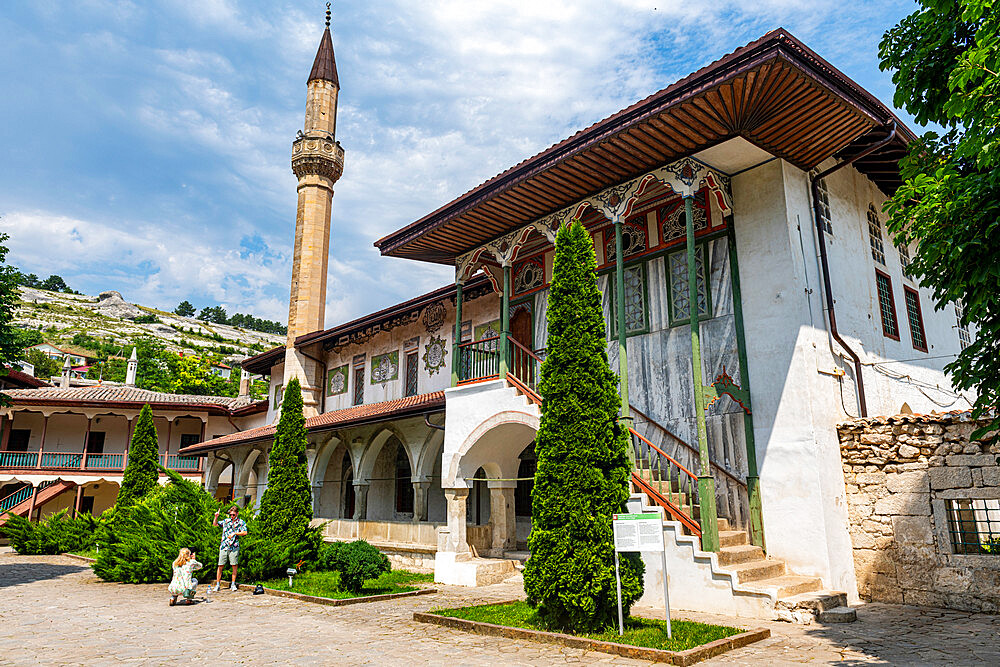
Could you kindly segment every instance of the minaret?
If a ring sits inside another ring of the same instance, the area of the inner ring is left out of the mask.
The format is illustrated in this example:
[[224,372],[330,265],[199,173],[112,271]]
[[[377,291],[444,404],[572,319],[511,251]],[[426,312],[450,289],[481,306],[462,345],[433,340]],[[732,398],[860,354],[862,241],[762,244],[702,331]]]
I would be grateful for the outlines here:
[[129,387],[133,387],[136,385],[138,361],[136,348],[134,346],[127,364],[126,377],[125,385]]
[[327,3],[326,24],[307,84],[307,99],[304,128],[293,142],[291,167],[298,179],[298,197],[284,374],[284,385],[297,376],[302,386],[306,417],[317,414],[323,383],[317,361],[295,351],[294,341],[299,336],[323,329],[325,325],[325,308],[333,186],[342,174],[344,152],[335,137],[337,103],[339,84],[330,29],[330,7]]

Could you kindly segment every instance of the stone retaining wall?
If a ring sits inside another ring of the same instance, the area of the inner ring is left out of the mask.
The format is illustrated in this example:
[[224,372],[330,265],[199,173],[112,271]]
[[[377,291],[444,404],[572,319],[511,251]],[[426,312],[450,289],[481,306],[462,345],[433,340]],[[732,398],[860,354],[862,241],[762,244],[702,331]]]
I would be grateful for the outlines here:
[[940,415],[899,415],[894,417],[858,419],[840,424],[838,428],[848,504],[849,519],[859,593],[863,600],[946,607],[966,610],[1000,612],[1000,554],[956,554],[949,531],[946,500],[1000,499],[1000,444],[989,445],[970,441],[970,435],[977,426],[968,413]]

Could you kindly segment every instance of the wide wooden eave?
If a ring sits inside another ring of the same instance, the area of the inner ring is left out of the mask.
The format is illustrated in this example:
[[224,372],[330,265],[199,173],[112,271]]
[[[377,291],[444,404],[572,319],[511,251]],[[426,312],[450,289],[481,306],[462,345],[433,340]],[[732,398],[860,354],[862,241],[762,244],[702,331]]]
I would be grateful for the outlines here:
[[559,210],[615,184],[738,136],[806,171],[843,152],[874,128],[896,122],[897,138],[880,151],[854,165],[887,193],[899,186],[897,163],[912,135],[884,105],[781,28],[741,48],[664,89],[520,163],[428,215],[374,243],[383,254],[445,264],[453,263],[456,257],[533,220]]

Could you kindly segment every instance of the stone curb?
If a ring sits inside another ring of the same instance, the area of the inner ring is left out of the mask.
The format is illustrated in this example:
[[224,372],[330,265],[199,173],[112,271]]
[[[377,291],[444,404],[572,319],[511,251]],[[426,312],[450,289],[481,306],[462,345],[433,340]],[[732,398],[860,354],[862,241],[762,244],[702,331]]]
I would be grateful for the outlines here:
[[479,634],[562,645],[572,648],[597,651],[637,659],[668,663],[681,666],[687,666],[770,637],[770,629],[762,628],[748,631],[683,651],[670,651],[602,641],[565,634],[517,628],[448,617],[430,613],[416,612],[412,615],[415,621],[435,624]]
[[60,554],[63,556],[88,563],[95,563],[96,559],[76,554],[65,552],[67,553]]
[[[330,606],[342,606],[362,603],[375,602],[407,597],[437,593],[437,589],[431,588],[399,593],[341,599],[335,599],[309,595],[276,589],[264,588],[266,594]],[[252,592],[256,585],[244,584],[238,584],[238,589]]]

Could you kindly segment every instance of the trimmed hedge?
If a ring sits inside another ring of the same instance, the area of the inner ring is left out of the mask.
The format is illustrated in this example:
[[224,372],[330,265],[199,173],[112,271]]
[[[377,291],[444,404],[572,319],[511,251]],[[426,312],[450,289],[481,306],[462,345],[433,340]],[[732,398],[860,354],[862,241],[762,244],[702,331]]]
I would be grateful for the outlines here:
[[366,580],[374,579],[391,571],[391,565],[387,557],[375,547],[363,540],[350,542],[336,542],[323,544],[317,564],[319,568],[339,572],[341,589],[355,593],[360,592]]
[[49,555],[90,549],[95,544],[95,534],[100,521],[87,513],[83,513],[74,518],[68,516],[68,510],[63,510],[42,521],[33,524],[25,517],[10,515],[5,525],[0,530],[2,534],[10,539],[11,545],[17,553],[28,555],[44,554]]

